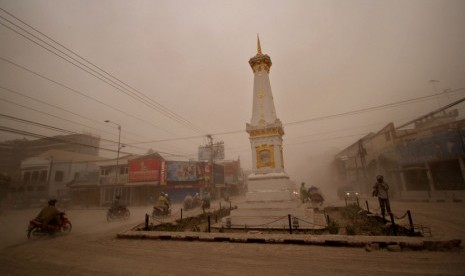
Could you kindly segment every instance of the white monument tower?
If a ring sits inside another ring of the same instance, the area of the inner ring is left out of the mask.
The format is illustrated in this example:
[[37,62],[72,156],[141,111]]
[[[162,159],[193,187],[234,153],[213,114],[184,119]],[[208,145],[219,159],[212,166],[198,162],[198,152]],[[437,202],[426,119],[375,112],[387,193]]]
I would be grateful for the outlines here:
[[262,53],[259,39],[257,36],[257,54],[248,61],[254,73],[253,104],[252,116],[250,124],[245,125],[251,144],[253,172],[248,178],[248,192],[246,195],[247,201],[281,201],[290,200],[289,183],[289,177],[284,170],[284,165],[282,139],[284,132],[281,121],[277,117],[270,83],[269,74],[272,63],[269,56]]
[[300,219],[300,228],[315,229],[313,208],[309,208],[298,200],[293,200],[291,194],[292,190],[290,178],[284,171],[283,148],[282,144],[284,132],[282,124],[276,114],[269,77],[270,68],[272,64],[270,57],[262,53],[259,39],[257,36],[257,54],[248,61],[254,73],[253,106],[251,122],[245,126],[251,143],[253,169],[252,174],[248,176],[248,190],[245,203],[239,204],[237,209],[231,211],[230,216],[222,219],[221,227],[242,228],[246,227],[250,229],[274,228],[282,229],[289,226],[289,214],[295,219]]

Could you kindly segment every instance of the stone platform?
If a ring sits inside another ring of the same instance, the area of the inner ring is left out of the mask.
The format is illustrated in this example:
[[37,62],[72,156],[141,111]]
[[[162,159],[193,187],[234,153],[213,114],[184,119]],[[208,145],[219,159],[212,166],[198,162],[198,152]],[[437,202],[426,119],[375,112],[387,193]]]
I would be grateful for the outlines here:
[[211,226],[215,228],[248,229],[289,229],[289,214],[291,217],[291,223],[293,228],[299,229],[318,230],[325,229],[327,226],[324,214],[319,213],[314,211],[313,207],[296,201],[268,201],[264,202],[246,202],[239,204],[235,210],[232,210],[230,216],[223,218],[219,223]]

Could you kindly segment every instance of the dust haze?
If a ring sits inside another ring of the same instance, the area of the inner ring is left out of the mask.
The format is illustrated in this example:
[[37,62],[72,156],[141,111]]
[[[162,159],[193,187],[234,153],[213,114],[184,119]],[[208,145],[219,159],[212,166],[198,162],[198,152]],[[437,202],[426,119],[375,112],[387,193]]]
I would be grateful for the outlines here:
[[[457,1],[196,1],[16,1],[0,0],[0,53],[0,108],[4,114],[70,131],[91,133],[112,141],[117,139],[117,129],[103,121],[110,119],[122,125],[123,152],[142,154],[151,149],[175,159],[188,160],[197,158],[197,147],[206,143],[206,135],[211,134],[215,140],[225,142],[226,159],[240,159],[243,169],[251,169],[251,152],[245,124],[250,121],[252,109],[253,75],[247,61],[256,54],[256,35],[260,35],[263,52],[269,55],[273,63],[270,73],[271,84],[277,115],[284,124],[284,159],[286,171],[296,183],[305,182],[322,188],[331,197],[334,193],[334,183],[329,166],[335,154],[370,132],[376,132],[390,122],[399,125],[462,97],[464,93],[445,93],[464,86],[465,64],[465,1]],[[60,135],[59,131],[1,117],[0,125],[47,136]],[[152,101],[147,106],[121,90],[122,86],[135,93],[140,92]],[[0,140],[31,138],[20,134],[0,132]],[[115,148],[115,142],[102,142],[102,148]],[[114,158],[115,153],[100,150],[102,156]],[[83,70],[74,64],[89,64]],[[102,75],[91,73],[92,69],[99,71]],[[57,53],[51,45],[63,51]]]

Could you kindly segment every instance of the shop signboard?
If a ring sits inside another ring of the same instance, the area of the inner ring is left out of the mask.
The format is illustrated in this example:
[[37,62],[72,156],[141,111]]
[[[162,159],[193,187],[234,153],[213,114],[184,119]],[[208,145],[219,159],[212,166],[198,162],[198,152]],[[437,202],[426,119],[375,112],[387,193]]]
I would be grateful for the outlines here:
[[128,171],[129,176],[128,181],[129,183],[142,182],[152,182],[159,181],[160,176],[159,169],[159,160],[130,160],[129,163],[129,173]]

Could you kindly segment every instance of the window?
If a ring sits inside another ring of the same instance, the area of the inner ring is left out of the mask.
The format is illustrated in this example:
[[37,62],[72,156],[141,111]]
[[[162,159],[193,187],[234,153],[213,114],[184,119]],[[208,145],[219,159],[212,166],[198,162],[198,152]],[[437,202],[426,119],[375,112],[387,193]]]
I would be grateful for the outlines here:
[[32,181],[37,181],[39,178],[39,171],[33,171],[32,176]]
[[74,175],[74,180],[75,180],[79,179],[80,173],[79,172],[75,172]]
[[109,170],[107,169],[101,169],[101,175],[107,176],[108,174],[109,176]]
[[64,178],[64,172],[62,171],[56,171],[55,174],[55,182],[62,182]]
[[126,174],[128,174],[128,167],[121,167],[119,171],[120,176],[121,175]]
[[26,182],[30,181],[31,177],[31,172],[25,172],[23,177],[23,181]]
[[386,141],[390,141],[391,139],[391,137],[390,132],[385,132],[385,137]]
[[47,179],[47,172],[48,171],[44,170],[40,172],[39,180],[42,181],[46,181]]

